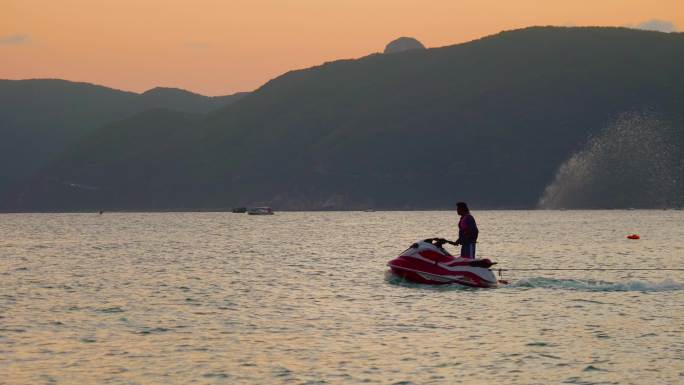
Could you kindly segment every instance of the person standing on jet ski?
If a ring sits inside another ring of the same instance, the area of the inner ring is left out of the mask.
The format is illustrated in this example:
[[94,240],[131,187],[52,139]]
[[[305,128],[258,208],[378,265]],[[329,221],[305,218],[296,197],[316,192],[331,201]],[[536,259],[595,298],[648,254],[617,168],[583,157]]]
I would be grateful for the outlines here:
[[459,238],[452,244],[457,245],[461,244],[461,257],[475,259],[475,254],[476,244],[479,232],[474,218],[470,213],[468,206],[465,202],[457,202],[457,214],[461,217],[458,224],[459,232]]

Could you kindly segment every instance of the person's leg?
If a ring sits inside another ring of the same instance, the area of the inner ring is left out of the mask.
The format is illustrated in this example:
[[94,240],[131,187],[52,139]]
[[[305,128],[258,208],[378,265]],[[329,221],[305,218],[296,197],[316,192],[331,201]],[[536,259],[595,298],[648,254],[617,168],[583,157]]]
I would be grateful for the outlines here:
[[464,258],[469,258],[474,259],[475,257],[475,243],[465,243],[467,244],[462,244],[461,250],[461,254],[460,256]]

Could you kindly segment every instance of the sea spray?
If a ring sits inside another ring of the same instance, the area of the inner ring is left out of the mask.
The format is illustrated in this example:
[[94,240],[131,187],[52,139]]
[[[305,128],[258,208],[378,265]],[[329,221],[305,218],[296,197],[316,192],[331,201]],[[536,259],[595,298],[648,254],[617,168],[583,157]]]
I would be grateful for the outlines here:
[[672,129],[651,113],[642,113],[630,112],[622,114],[595,136],[589,139],[586,146],[574,154],[560,166],[552,183],[546,187],[538,203],[538,207],[546,209],[575,208],[592,208],[671,207],[681,204],[683,164],[680,150],[672,141]]

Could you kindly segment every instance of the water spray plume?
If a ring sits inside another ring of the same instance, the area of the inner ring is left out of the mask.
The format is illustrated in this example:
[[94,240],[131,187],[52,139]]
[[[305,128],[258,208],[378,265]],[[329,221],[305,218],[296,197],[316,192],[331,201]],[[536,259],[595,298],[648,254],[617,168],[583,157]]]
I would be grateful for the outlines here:
[[673,130],[652,114],[631,112],[621,114],[618,118],[589,140],[585,147],[574,154],[560,166],[552,183],[546,187],[538,203],[538,207],[546,209],[619,208],[640,208],[671,207],[680,205],[684,188],[682,179],[684,163],[679,149],[673,142]]

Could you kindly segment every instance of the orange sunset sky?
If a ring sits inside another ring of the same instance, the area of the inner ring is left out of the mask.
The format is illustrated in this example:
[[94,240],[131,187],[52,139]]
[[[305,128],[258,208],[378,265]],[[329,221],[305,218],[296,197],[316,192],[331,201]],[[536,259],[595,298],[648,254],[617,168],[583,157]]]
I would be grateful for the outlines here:
[[399,36],[415,37],[428,47],[450,45],[506,30],[535,25],[583,26],[587,25],[636,26],[654,19],[680,31],[684,28],[684,0],[426,0],[420,1],[394,0],[0,0],[0,79],[55,78],[89,82],[125,90],[140,92],[156,86],[178,87],[207,95],[219,95],[252,90],[288,70],[308,67],[335,59],[355,58],[383,50],[386,43]]

